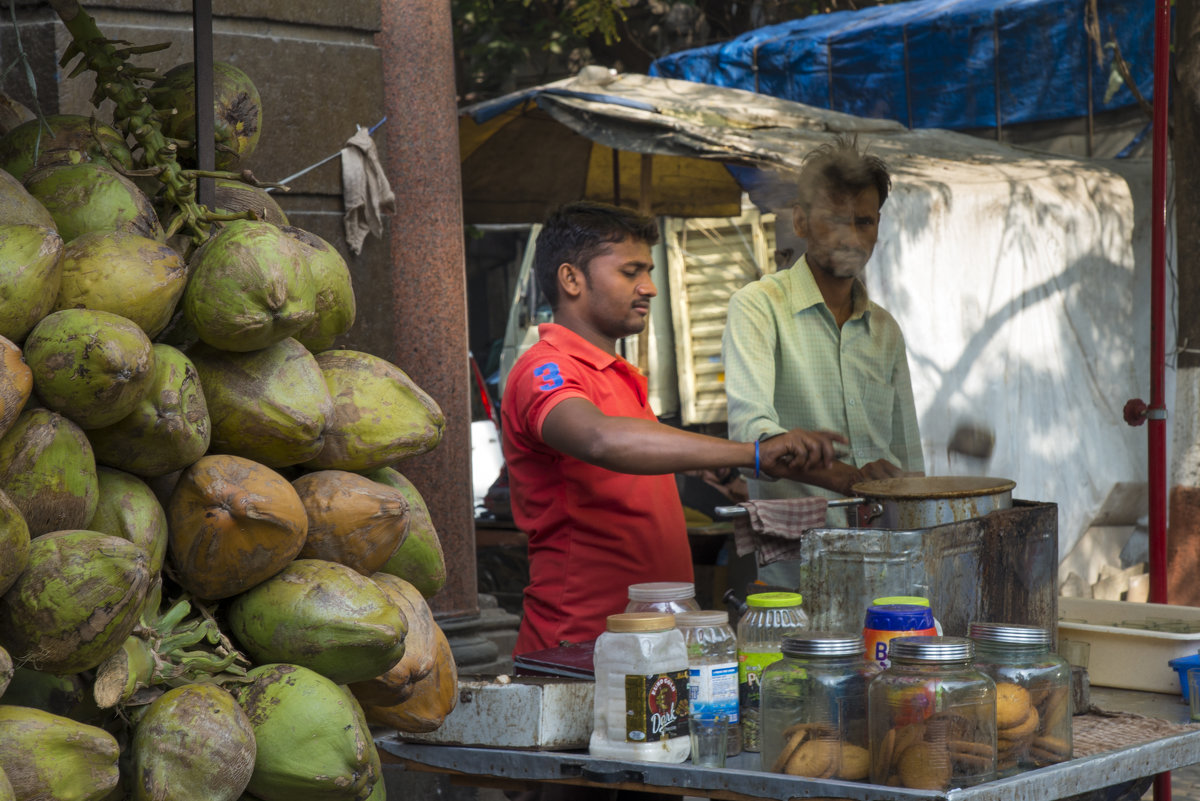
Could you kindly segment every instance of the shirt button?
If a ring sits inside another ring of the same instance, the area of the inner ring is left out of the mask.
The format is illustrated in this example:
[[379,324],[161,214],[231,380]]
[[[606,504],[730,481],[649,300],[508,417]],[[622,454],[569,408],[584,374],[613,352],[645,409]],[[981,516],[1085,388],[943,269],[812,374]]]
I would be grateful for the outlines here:
[[856,401],[854,399],[850,399],[848,402],[848,406],[852,407],[856,405]]

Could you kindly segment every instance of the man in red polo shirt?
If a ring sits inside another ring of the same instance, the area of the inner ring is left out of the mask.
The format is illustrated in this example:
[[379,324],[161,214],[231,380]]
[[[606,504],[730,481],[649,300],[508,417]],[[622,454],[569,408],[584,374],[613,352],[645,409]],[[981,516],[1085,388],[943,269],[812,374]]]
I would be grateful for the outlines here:
[[518,359],[509,375],[501,408],[503,437],[514,519],[529,538],[530,579],[515,654],[594,639],[604,631],[606,616],[624,611],[629,584],[653,581],[694,581],[684,516],[673,473],[689,470],[746,467],[774,477],[799,478],[806,471],[830,466],[837,434],[794,430],[757,443],[738,443],[685,431],[659,423],[648,404],[646,378],[616,353],[616,340],[643,331],[655,291],[651,247],[659,237],[654,221],[626,209],[581,201],[563,207],[547,220],[536,242],[535,278],[553,309],[555,322],[539,326],[540,341]]

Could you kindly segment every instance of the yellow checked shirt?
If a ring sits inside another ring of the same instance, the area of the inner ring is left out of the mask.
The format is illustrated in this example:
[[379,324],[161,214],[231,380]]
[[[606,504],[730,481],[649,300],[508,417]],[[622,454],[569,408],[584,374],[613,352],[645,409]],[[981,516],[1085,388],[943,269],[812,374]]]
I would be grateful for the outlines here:
[[[861,281],[854,285],[852,314],[840,331],[816,284],[804,256],[788,270],[763,277],[732,295],[722,344],[730,440],[743,441],[762,439],[795,428],[833,430],[848,437],[851,454],[843,459],[859,467],[882,457],[908,471],[925,470],[904,340],[897,322],[886,310],[869,300]],[[838,498],[835,492],[790,481],[748,481],[751,498],[760,499],[819,495]],[[845,515],[839,510],[830,510],[829,525],[845,526]]]

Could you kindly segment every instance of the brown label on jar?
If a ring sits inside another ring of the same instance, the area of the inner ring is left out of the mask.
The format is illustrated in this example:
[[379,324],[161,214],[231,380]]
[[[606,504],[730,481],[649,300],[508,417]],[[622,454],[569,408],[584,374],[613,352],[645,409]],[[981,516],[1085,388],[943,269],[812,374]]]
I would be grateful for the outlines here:
[[682,670],[664,674],[638,675],[625,675],[626,722],[626,740],[632,742],[654,742],[687,735],[689,706],[688,695],[688,670]]

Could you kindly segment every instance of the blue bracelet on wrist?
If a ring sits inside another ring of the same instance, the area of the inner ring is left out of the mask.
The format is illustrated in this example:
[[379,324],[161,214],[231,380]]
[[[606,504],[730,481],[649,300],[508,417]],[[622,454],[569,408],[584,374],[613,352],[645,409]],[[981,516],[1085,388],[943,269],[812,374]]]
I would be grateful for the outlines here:
[[756,439],[754,444],[755,448],[755,467],[754,476],[757,480],[760,476],[760,469],[761,465],[760,458],[760,441]]

